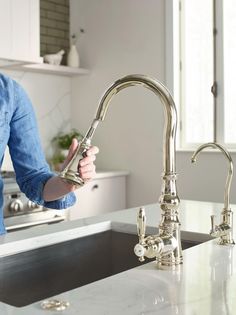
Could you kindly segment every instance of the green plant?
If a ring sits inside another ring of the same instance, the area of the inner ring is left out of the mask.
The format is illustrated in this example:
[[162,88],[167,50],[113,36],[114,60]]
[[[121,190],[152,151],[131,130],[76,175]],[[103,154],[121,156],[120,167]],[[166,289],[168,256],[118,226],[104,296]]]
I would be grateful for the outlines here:
[[64,154],[60,153],[57,153],[56,155],[55,153],[51,159],[51,163],[54,165],[56,165],[64,162],[65,158]]
[[55,153],[54,154],[49,161],[49,163],[54,171],[56,171],[60,172],[62,168],[62,163],[64,162],[65,158],[66,158],[64,154],[59,151]]
[[75,138],[79,141],[82,140],[83,136],[80,132],[75,129],[72,129],[71,132],[67,133],[60,133],[55,137],[51,140],[56,144],[57,148],[65,150],[69,149],[70,146],[73,138]]

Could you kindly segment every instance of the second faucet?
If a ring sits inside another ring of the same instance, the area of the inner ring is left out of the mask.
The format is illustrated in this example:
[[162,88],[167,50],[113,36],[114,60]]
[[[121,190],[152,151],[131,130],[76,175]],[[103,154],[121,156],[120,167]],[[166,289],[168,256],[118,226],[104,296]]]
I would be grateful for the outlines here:
[[197,155],[204,149],[210,147],[210,148],[219,149],[225,156],[229,162],[229,166],[227,178],[225,186],[224,199],[224,207],[221,213],[222,221],[219,225],[215,225],[215,217],[213,214],[211,217],[211,228],[210,235],[214,237],[220,237],[218,244],[222,245],[234,245],[235,243],[233,239],[233,213],[230,208],[229,198],[231,185],[233,174],[233,162],[231,157],[227,150],[221,145],[213,142],[211,143],[207,143],[199,146],[192,156],[191,160],[192,164],[196,162]]

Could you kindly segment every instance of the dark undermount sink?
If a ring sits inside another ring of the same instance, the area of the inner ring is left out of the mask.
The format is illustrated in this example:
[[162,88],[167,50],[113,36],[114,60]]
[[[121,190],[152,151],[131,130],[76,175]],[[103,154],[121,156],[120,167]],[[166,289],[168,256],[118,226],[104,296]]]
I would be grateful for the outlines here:
[[[138,241],[137,235],[109,230],[103,232],[40,248],[0,258],[0,301],[18,307],[25,306],[35,302],[82,286],[132,268],[141,265],[133,251],[134,246]],[[183,241],[182,244],[183,249],[199,244],[199,242],[191,242]],[[147,258],[146,262],[151,262]]]

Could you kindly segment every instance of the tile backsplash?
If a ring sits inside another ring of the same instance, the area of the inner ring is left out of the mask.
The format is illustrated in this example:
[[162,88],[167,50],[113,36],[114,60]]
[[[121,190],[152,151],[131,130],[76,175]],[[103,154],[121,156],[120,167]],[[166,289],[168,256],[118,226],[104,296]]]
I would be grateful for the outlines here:
[[[71,128],[71,83],[70,78],[60,76],[31,73],[15,71],[3,71],[8,75],[22,85],[26,91],[33,105],[37,119],[41,142],[43,149],[47,158],[51,157],[53,153],[51,142],[52,138],[60,131],[69,131]],[[2,168],[6,170],[13,169],[10,157],[8,151],[6,151]]]
[[66,52],[65,53],[61,64],[65,64],[66,58],[66,54],[69,49],[69,43],[70,24],[69,17],[69,0],[40,0],[40,53],[42,57],[46,54],[56,53],[62,49]]

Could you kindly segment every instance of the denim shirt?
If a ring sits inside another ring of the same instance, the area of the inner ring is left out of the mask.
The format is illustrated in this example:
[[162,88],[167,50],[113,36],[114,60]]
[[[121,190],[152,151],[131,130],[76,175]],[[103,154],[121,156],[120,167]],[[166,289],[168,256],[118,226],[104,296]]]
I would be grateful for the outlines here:
[[[51,172],[43,153],[39,137],[35,115],[30,100],[21,86],[13,80],[4,75],[0,74],[0,167],[2,163],[7,144],[8,146],[16,176],[17,182],[21,190],[31,201],[48,208],[59,209],[63,209],[73,205],[76,199],[74,193],[70,193],[58,200],[47,202],[43,200],[42,194],[45,183],[55,174]],[[0,234],[6,233],[3,216],[3,181],[0,176]]]

